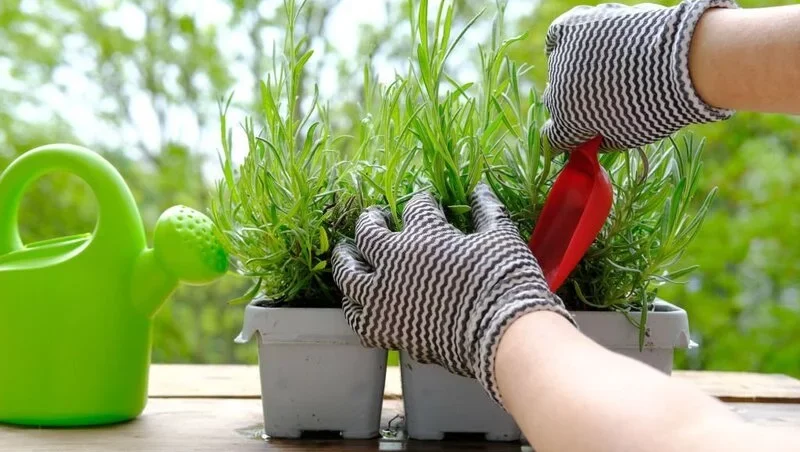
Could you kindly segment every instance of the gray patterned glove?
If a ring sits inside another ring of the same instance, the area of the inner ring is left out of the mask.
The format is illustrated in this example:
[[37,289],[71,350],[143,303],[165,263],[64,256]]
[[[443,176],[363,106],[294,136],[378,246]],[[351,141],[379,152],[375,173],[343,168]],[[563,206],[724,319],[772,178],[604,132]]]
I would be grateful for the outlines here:
[[486,185],[480,184],[471,197],[474,232],[466,235],[448,223],[441,209],[430,194],[418,194],[407,203],[403,216],[403,232],[391,232],[386,212],[374,207],[366,210],[359,218],[356,228],[356,246],[341,243],[335,248],[332,261],[334,279],[344,294],[343,309],[348,322],[367,347],[405,350],[418,362],[439,364],[454,374],[477,378],[492,397],[502,405],[494,376],[494,360],[501,336],[513,321],[526,313],[543,310],[556,312],[574,322],[559,298],[550,292],[535,259],[502,205]]
[[706,104],[695,91],[689,73],[689,48],[696,24],[706,9],[714,7],[737,7],[733,0],[688,0],[669,8],[650,3],[631,7],[618,4],[603,4],[596,7],[582,6],[576,7],[559,17],[551,24],[546,39],[549,82],[542,99],[552,115],[541,131],[556,150],[567,151],[599,134],[604,137],[602,149],[625,149],[645,145],[666,137],[685,126],[727,119],[734,113],[730,110],[718,109]]

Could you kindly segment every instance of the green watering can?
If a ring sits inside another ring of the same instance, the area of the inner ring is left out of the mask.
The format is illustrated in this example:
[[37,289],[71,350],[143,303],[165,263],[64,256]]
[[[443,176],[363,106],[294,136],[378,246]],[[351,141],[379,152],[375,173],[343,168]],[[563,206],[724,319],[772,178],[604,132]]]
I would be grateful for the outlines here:
[[[183,206],[172,207],[162,214],[157,223],[152,248],[147,247],[143,223],[130,190],[112,165],[95,153],[81,147],[59,144],[36,148],[20,156],[0,176],[0,422],[42,426],[76,426],[113,423],[138,417],[146,405],[153,316],[180,281],[195,284],[209,283],[227,271],[227,257],[214,234],[211,221],[202,214]],[[17,210],[26,186],[45,173],[57,170],[66,171],[83,179],[93,191],[97,201],[98,219],[93,233],[23,244],[19,236]]]

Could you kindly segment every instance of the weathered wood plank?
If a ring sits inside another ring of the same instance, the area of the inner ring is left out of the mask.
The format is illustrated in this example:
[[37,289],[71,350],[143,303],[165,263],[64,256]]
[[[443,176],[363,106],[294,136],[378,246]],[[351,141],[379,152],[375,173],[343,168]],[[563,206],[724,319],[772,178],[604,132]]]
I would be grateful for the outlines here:
[[260,428],[261,418],[260,404],[258,400],[225,399],[151,399],[144,413],[137,419],[127,423],[87,429],[44,429],[0,427],[0,442],[3,450],[41,452],[58,450],[63,452],[84,451],[146,450],[154,452],[167,451],[208,451],[215,450],[264,451],[262,438],[252,433]]
[[248,365],[204,365],[182,364],[156,364],[151,366],[149,382],[149,397],[154,398],[260,398],[261,394],[258,366]]
[[674,376],[696,385],[706,392],[715,396],[724,401],[737,402],[790,403],[800,403],[800,380],[781,374],[765,374],[738,372],[679,371],[675,371]]
[[[357,450],[373,451],[390,450],[425,451],[477,450],[494,451],[530,451],[530,448],[516,444],[504,444],[464,441],[424,442],[391,439],[364,441],[346,441],[335,439],[318,439],[297,441],[271,440],[263,437],[260,401],[253,399],[219,399],[201,398],[185,399],[167,398],[163,399],[151,399],[144,414],[134,421],[118,425],[85,429],[41,429],[0,426],[0,449],[11,451],[49,452],[55,450],[64,452],[87,451],[126,451],[137,450],[157,452],[192,451],[249,451],[270,452],[326,450],[334,451]],[[800,404],[735,403],[728,406],[748,421],[759,424],[780,426],[800,430]],[[387,400],[384,407],[383,424],[386,428],[389,421],[402,412],[402,400]]]
[[[248,365],[222,365],[156,364],[151,367],[150,373],[149,394],[150,398],[260,398],[261,394],[258,366]],[[400,398],[402,393],[401,386],[399,368],[390,366],[387,370],[385,390],[386,398]]]
[[[174,397],[179,398],[260,398],[259,374],[257,366],[239,365],[153,365],[151,371],[150,396],[156,398]],[[738,372],[674,371],[674,378],[685,380],[697,385],[707,393],[726,401],[737,402],[800,403],[800,381],[789,376],[778,374],[762,374]],[[402,398],[399,368],[391,366],[387,371],[385,391],[387,398]]]
[[[334,439],[290,440],[271,440],[263,436],[260,400],[251,399],[185,399],[168,398],[164,399],[151,399],[143,415],[131,422],[110,426],[85,429],[41,429],[0,426],[0,450],[40,452],[78,452],[134,451],[163,452],[186,451],[200,452],[213,451],[293,452],[322,450],[339,451],[361,450],[370,451],[392,450],[429,451],[483,450],[500,452],[513,451],[530,451],[530,448],[515,444],[498,444],[462,441],[428,442],[405,441],[398,439],[354,441]],[[402,401],[389,399],[384,407],[383,425],[402,411]]]
[[732,410],[749,422],[756,424],[790,428],[800,430],[800,404],[786,403],[726,403]]

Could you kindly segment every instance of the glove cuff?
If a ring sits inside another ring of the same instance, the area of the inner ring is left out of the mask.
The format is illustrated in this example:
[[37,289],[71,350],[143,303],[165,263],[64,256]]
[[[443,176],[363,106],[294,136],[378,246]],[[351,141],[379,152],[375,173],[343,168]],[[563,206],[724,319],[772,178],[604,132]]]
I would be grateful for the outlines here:
[[688,123],[694,123],[699,124],[728,119],[734,114],[734,110],[713,107],[704,101],[697,92],[691,79],[689,67],[689,53],[693,35],[700,18],[710,8],[739,8],[734,0],[687,0],[675,7],[678,18],[675,28],[676,35],[673,44],[672,59],[671,63],[675,86],[682,94],[680,102],[686,103],[681,110],[686,112],[684,120]]
[[[529,313],[540,311],[548,311],[558,313],[567,319],[577,328],[577,324],[572,316],[567,310],[561,301],[555,294],[550,293],[544,297],[527,297],[522,294],[508,294],[504,297],[507,301],[501,300],[498,304],[503,307],[495,312],[485,329],[479,342],[479,360],[475,370],[475,377],[481,384],[494,401],[504,408],[502,400],[497,383],[495,369],[495,361],[500,341],[507,330],[514,321]],[[525,291],[521,287],[520,290],[515,292]]]

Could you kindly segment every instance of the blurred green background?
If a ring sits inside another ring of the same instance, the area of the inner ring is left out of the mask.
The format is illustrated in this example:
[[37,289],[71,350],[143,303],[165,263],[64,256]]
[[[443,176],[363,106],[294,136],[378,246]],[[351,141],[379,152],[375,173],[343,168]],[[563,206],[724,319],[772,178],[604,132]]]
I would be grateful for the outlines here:
[[[219,100],[233,91],[233,119],[252,111],[257,82],[272,64],[273,40],[281,37],[281,1],[270,0],[130,1],[108,0],[3,0],[0,4],[0,171],[19,154],[44,143],[63,142],[81,144],[103,154],[118,167],[133,191],[150,233],[160,212],[177,202],[205,211],[214,179],[218,176],[219,125],[217,117]],[[691,128],[691,132],[707,138],[704,190],[718,185],[721,194],[684,261],[701,265],[686,283],[663,288],[660,296],[687,309],[697,348],[681,355],[678,365],[685,368],[777,372],[800,376],[800,242],[792,238],[800,229],[800,125],[797,117],[740,113],[727,122]],[[397,62],[404,60],[408,31],[405,0],[309,0],[300,24],[316,52],[303,77],[308,96],[314,83],[319,83],[322,96],[338,109],[331,115],[342,130],[355,130],[362,65],[371,57],[382,80],[390,79]],[[226,301],[241,294],[249,283],[232,275],[207,288],[181,287],[158,315],[155,330],[155,362],[255,363],[255,345],[240,346],[231,342],[239,330],[243,308],[227,306]],[[81,180],[64,174],[52,174],[40,180],[24,199],[21,215],[23,239],[29,241],[91,230],[96,216],[93,197]],[[508,35],[529,31],[528,40],[514,48],[515,58],[536,65],[529,78],[539,91],[544,88],[546,68],[542,44],[549,22],[575,5],[599,3],[568,0],[510,0],[507,8]],[[487,2],[488,14],[469,34],[452,70],[474,72],[476,53],[469,50],[488,35],[493,2]],[[476,13],[482,2],[459,1],[457,11],[462,24]],[[740,0],[740,6],[752,7],[790,4],[794,1]]]

